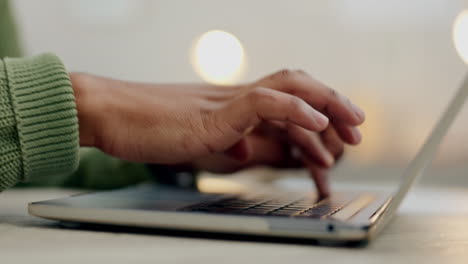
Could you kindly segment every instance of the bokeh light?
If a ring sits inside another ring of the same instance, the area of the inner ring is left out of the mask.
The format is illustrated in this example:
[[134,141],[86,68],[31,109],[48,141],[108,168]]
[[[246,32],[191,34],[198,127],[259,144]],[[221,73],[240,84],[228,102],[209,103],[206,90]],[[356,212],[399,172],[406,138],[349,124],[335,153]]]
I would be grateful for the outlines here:
[[212,30],[203,34],[195,41],[192,53],[192,64],[196,72],[206,81],[215,84],[227,85],[235,83],[240,79],[242,74],[245,69],[246,62],[244,49],[240,41],[232,34],[224,31],[216,30]]
[[459,14],[456,19],[453,28],[453,36],[455,47],[459,55],[464,61],[467,65],[468,63],[468,10],[465,10]]

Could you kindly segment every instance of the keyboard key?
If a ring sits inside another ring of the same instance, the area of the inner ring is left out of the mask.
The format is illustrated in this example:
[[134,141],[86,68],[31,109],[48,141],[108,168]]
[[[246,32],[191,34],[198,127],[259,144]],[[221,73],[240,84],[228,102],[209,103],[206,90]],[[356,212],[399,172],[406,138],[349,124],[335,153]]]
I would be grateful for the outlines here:
[[254,209],[248,209],[241,212],[241,214],[250,215],[266,215],[270,212],[272,211],[268,209],[256,209],[252,208]]
[[281,210],[274,211],[269,214],[269,215],[276,216],[292,216],[298,213],[297,211],[288,210],[284,210],[280,209]]
[[320,218],[326,217],[334,213],[339,210],[345,205],[349,202],[350,198],[344,198],[340,197],[339,199],[335,198],[336,199],[328,199],[320,201],[320,202],[313,207],[303,212],[296,217]]
[[302,211],[307,210],[311,208],[311,206],[303,206],[289,205],[291,206],[287,205],[289,206],[283,207],[283,209],[295,210],[298,211]]
[[242,212],[242,209],[226,208],[216,208],[218,209],[211,210],[208,212],[221,213],[227,213],[225,214],[231,213],[231,214],[240,212],[241,210]]

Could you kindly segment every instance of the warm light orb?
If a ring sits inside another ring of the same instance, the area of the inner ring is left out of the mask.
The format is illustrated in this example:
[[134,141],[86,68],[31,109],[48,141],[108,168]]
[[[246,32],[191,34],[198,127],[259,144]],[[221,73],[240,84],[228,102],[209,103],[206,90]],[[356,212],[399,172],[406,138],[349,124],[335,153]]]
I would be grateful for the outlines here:
[[464,61],[467,65],[468,63],[468,10],[464,10],[463,12],[458,15],[455,21],[453,28],[453,36],[455,47],[459,55]]
[[205,33],[198,38],[194,44],[192,56],[192,63],[195,70],[205,81],[216,84],[228,85],[234,83],[239,80],[245,67],[245,53],[241,43],[235,36],[227,32],[218,30],[213,30]]

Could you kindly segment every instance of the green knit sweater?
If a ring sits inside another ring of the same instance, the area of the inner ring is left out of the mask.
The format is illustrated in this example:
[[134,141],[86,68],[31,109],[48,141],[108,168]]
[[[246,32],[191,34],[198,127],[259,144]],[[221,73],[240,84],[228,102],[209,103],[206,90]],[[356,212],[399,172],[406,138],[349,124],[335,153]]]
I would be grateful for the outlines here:
[[47,174],[59,174],[68,173],[76,168],[78,164],[78,151],[79,145],[77,116],[73,93],[68,75],[59,59],[51,54],[45,54],[36,57],[19,59],[5,58],[0,64],[0,188],[3,189],[29,177],[35,177]]
[[81,151],[82,160],[79,170],[73,173],[78,166],[80,153],[79,146],[78,121],[72,86],[67,71],[58,57],[50,53],[28,58],[12,58],[20,56],[20,47],[12,17],[6,0],[0,0],[0,191],[26,180],[37,186],[60,186],[107,189],[123,186],[148,179],[149,173],[144,166],[121,161],[94,150]]

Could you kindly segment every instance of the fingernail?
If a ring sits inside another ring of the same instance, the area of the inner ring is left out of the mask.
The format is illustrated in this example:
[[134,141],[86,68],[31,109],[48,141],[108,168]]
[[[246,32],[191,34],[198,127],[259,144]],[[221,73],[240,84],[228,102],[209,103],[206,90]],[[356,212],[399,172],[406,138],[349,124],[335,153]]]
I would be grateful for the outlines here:
[[365,114],[363,110],[356,105],[352,103],[351,104],[351,105],[356,115],[359,119],[363,121],[365,118]]
[[355,129],[357,130],[353,133],[353,138],[354,144],[359,144],[361,142],[362,138],[362,136],[359,130]]
[[315,116],[317,117],[316,120],[317,123],[320,127],[325,128],[328,126],[329,120],[326,116],[320,113],[319,113]]

